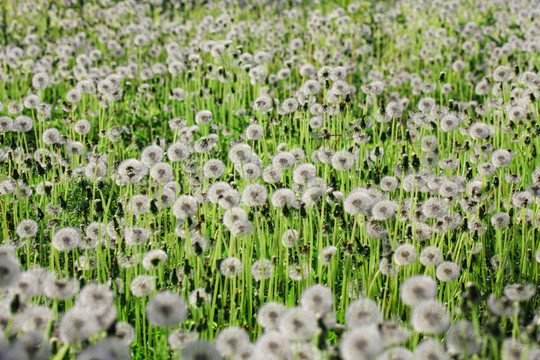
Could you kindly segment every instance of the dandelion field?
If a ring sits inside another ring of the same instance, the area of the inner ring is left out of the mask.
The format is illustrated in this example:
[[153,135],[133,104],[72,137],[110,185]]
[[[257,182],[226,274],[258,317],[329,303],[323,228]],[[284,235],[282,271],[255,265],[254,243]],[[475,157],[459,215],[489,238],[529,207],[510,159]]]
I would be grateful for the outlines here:
[[0,359],[110,360],[115,359],[299,359],[540,359],[540,234],[540,135],[540,26],[538,1],[319,1],[61,0],[4,0],[0,8]]

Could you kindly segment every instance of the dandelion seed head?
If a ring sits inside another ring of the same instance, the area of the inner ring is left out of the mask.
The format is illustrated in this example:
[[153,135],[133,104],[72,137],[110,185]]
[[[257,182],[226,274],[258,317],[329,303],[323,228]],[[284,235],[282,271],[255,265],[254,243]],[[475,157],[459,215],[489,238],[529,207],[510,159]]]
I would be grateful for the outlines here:
[[414,351],[414,358],[420,360],[451,360],[450,356],[446,352],[442,344],[439,340],[429,338],[425,338],[422,342],[419,343]]
[[195,340],[186,344],[183,349],[182,354],[182,360],[222,360],[220,354],[216,348],[215,345],[208,341],[204,340]]
[[254,277],[256,281],[260,281],[263,279],[268,279],[272,276],[273,272],[273,265],[271,261],[267,259],[260,259],[253,262],[251,269],[251,273],[253,277]]
[[24,238],[29,238],[33,237],[37,234],[38,230],[38,226],[37,222],[31,219],[25,219],[21,221],[20,221],[18,225],[17,224],[16,232],[19,237]]
[[419,261],[425,266],[436,266],[440,264],[442,262],[443,258],[442,253],[439,248],[438,248],[434,246],[428,246],[421,250]]
[[145,270],[149,271],[157,268],[167,262],[168,256],[166,252],[160,249],[152,249],[145,253],[142,260],[142,265]]
[[315,314],[324,314],[331,311],[333,306],[333,295],[330,289],[323,285],[317,284],[309,287],[305,289],[302,293],[300,301],[300,305],[304,308],[311,311]]
[[381,323],[383,319],[383,315],[378,306],[373,300],[365,298],[367,299],[360,299],[350,303],[346,310],[345,315],[345,320],[349,328],[353,328]]
[[289,340],[285,335],[280,332],[276,331],[268,331],[259,336],[255,343],[254,354],[259,354],[264,359],[275,359],[286,358],[291,353],[292,349],[291,344]]
[[417,258],[418,254],[416,247],[411,244],[402,244],[396,248],[395,253],[394,251],[393,259],[398,266],[403,266],[411,264],[415,262]]
[[180,350],[185,349],[186,345],[197,340],[198,338],[198,333],[194,332],[186,331],[183,329],[177,329],[168,334],[168,341],[169,347],[173,350]]
[[62,342],[66,343],[75,344],[88,339],[93,335],[100,330],[100,326],[96,317],[92,312],[83,311],[77,307],[73,307],[65,312],[60,321],[59,328],[59,337]]
[[146,309],[147,318],[150,323],[156,326],[163,327],[175,326],[185,320],[188,311],[186,303],[180,296],[169,291],[163,291],[158,293],[151,298],[147,304]]
[[61,251],[68,251],[73,249],[77,247],[81,240],[81,233],[79,229],[71,227],[66,227],[56,231],[52,239],[52,245],[56,250]]
[[376,327],[372,326],[360,326],[362,327],[355,328],[344,334],[339,346],[340,355],[344,360],[363,359],[374,358],[382,349],[382,341],[380,333]]
[[223,259],[220,264],[220,271],[222,275],[228,278],[233,278],[237,277],[241,275],[243,271],[243,265],[240,259],[239,259],[235,257],[228,257],[224,259]]
[[317,322],[313,313],[307,309],[299,307],[295,307],[287,310],[279,316],[277,323],[279,331],[289,339],[295,341],[302,341],[309,340],[314,334],[317,329]]
[[509,299],[513,301],[525,301],[529,299],[536,293],[536,289],[534,285],[529,283],[523,284],[513,284],[507,285],[504,289],[504,295]]
[[442,304],[435,300],[426,300],[417,304],[413,309],[411,316],[411,323],[414,329],[418,332],[426,334],[440,334],[449,326],[450,320],[446,310]]
[[409,306],[414,306],[421,302],[421,301],[434,299],[437,294],[437,286],[435,281],[431,277],[423,275],[418,275],[407,278],[401,285],[400,288],[400,296],[403,302],[404,303]]

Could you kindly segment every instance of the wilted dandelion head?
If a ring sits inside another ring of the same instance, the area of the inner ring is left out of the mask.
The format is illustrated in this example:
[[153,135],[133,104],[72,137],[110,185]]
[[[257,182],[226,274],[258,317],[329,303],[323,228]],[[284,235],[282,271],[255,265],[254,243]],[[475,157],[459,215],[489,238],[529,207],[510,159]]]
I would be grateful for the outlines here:
[[411,323],[414,329],[418,332],[426,334],[440,334],[448,327],[450,320],[448,313],[442,304],[435,300],[426,300],[417,304],[413,309],[411,317]]
[[153,325],[161,327],[166,327],[178,325],[180,323],[185,320],[188,311],[186,303],[180,296],[169,291],[162,291],[151,298],[147,304],[146,311],[148,321]]

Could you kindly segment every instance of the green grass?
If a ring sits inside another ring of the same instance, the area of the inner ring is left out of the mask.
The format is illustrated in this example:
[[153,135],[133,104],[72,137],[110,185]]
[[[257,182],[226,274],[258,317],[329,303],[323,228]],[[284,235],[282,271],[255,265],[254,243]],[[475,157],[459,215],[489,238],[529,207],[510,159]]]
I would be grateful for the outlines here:
[[[67,345],[61,335],[63,314],[81,299],[56,300],[44,294],[48,279],[37,277],[39,285],[34,296],[14,298],[16,279],[0,286],[6,345],[12,348],[25,331],[20,319],[26,308],[41,305],[53,310],[51,322],[43,334],[54,359],[76,358],[78,353],[115,335],[115,322],[129,322],[136,334],[128,350],[135,359],[179,357],[166,338],[175,329],[198,332],[199,338],[211,341],[230,325],[244,328],[253,343],[265,333],[256,316],[262,305],[273,300],[290,308],[299,305],[303,290],[320,283],[332,290],[336,323],[347,325],[345,311],[357,298],[373,298],[384,316],[411,330],[411,336],[401,345],[413,351],[424,338],[431,337],[449,345],[446,331],[433,335],[419,333],[411,322],[413,308],[402,303],[399,289],[406,279],[422,273],[437,280],[437,300],[444,305],[452,323],[468,319],[481,336],[481,351],[466,355],[476,359],[512,359],[503,355],[505,338],[513,338],[530,347],[538,343],[539,225],[538,196],[525,206],[513,202],[514,195],[530,189],[539,173],[538,81],[526,84],[519,75],[527,71],[537,73],[538,53],[517,47],[504,54],[500,49],[516,39],[527,40],[534,21],[505,6],[460,2],[456,11],[440,17],[441,5],[420,6],[414,2],[359,2],[359,11],[351,12],[340,2],[275,6],[201,4],[197,3],[130,6],[90,1],[69,5],[38,0],[30,9],[15,0],[3,2],[6,47],[0,49],[0,116],[15,120],[20,114],[33,119],[33,128],[28,132],[0,131],[0,181],[14,181],[15,187],[0,194],[2,252],[14,251],[22,274],[36,267],[47,269],[59,278],[76,278],[81,289],[93,282],[107,285],[114,296],[115,317],[81,342]],[[164,186],[147,175],[133,185],[120,181],[117,168],[125,159],[140,159],[144,149],[153,144],[165,150],[178,140],[192,147],[189,159],[174,163],[165,154],[163,161],[170,164],[181,195],[191,195],[199,202],[195,216],[177,220],[170,207],[160,208]],[[253,229],[249,235],[234,236],[224,222],[225,206],[203,200],[212,182],[225,181],[240,192],[250,183],[262,183],[269,192],[265,204],[252,207],[239,203]],[[297,92],[311,76],[300,74],[299,67],[346,66],[345,81],[357,91],[335,96],[330,92],[335,81],[322,79],[322,91],[309,97],[326,108],[321,127],[314,127],[308,104],[289,114],[281,113],[277,101],[299,97]],[[83,93],[80,101],[69,105],[65,95],[84,79],[95,79],[94,85],[131,64],[140,70],[156,64],[169,65],[166,44],[176,44],[185,54],[173,54],[185,64],[178,75],[165,71],[143,81],[139,73],[123,77],[118,87],[122,95],[105,103],[100,92]],[[307,156],[283,172],[279,182],[246,179],[227,155],[236,140],[246,142],[265,168],[274,154],[300,147]],[[384,258],[394,265],[393,252],[402,244],[413,244],[419,252],[429,245],[440,249],[444,260],[457,264],[461,273],[455,281],[441,281],[434,267],[415,262],[397,268],[396,276],[387,276],[378,266]],[[190,302],[188,319],[173,327],[160,327],[148,321],[146,306],[156,293],[167,289],[187,300],[195,289],[204,289],[209,299]],[[291,188],[299,199],[307,187],[292,182],[294,168],[301,163],[314,163],[324,194],[313,204],[278,208],[271,200],[276,189]],[[440,219],[422,216],[422,202],[439,197],[435,176],[464,183],[458,195],[445,200],[450,214],[461,217],[453,229]],[[396,201],[396,215],[384,221],[373,220],[371,211],[352,213],[343,202],[353,189],[362,187],[371,191],[373,204],[385,198]],[[64,227],[80,228],[83,239],[92,221],[108,225],[95,247],[58,251],[51,245],[54,234]],[[503,296],[512,284],[532,284],[534,294],[514,305],[520,310],[513,317],[499,316],[488,305],[488,295]],[[438,108],[462,118],[458,130],[442,132],[440,118],[413,122],[421,98],[431,97]],[[323,359],[335,358],[338,346],[351,329],[336,327],[310,339]],[[268,52],[263,81],[252,80],[240,53]],[[12,101],[21,104],[30,92],[52,107],[49,118],[28,107],[15,115],[9,108]],[[478,164],[491,161],[492,150],[507,149],[513,157],[509,165],[484,176]],[[68,155],[62,139],[47,145],[42,134],[48,128],[57,128],[67,141],[79,141],[86,148],[81,155]],[[349,170],[341,171],[323,156],[312,155],[321,149],[332,152],[348,150],[355,161]],[[131,280],[140,274],[155,276],[155,291],[138,299],[130,291]],[[39,60],[50,54],[49,86],[39,91],[32,84]],[[244,265],[240,276],[230,279],[219,273],[222,258],[235,256]],[[254,260],[269,259],[274,267],[270,278],[257,282],[250,271]],[[142,256],[154,248],[166,252],[167,262],[152,269],[143,268]],[[150,229],[149,239],[138,245],[126,244],[125,226]],[[201,168],[210,158],[224,161],[224,175],[217,179],[205,178]],[[492,94],[493,71],[502,65],[511,73],[501,94]],[[39,229],[36,235],[24,240],[15,230],[23,219],[35,219]],[[477,121],[491,126],[494,133],[484,139],[472,139],[467,129]],[[148,196],[149,209],[137,217],[127,203],[134,195]],[[266,114],[253,110],[252,102],[267,93],[275,102]],[[199,110],[210,110],[214,119],[188,134]],[[252,122],[265,128],[261,140],[246,140],[243,131]],[[425,155],[458,159],[453,170],[426,161]],[[377,79],[385,84],[381,95],[370,97],[361,88]],[[282,245],[282,234],[289,229],[297,230],[300,239],[290,249]],[[510,225],[497,229],[490,223],[493,213],[508,212]],[[222,30],[200,31],[208,17],[227,20]],[[205,41],[222,42],[230,38],[222,55],[212,56]],[[393,191],[379,191],[383,176],[394,176],[400,185]],[[393,101],[408,101],[401,114],[383,119]],[[87,134],[76,133],[74,123],[83,118],[93,125]],[[306,274],[293,281],[288,272],[298,263],[307,268]],[[489,93],[480,96],[474,87],[486,76],[490,81]],[[422,138],[432,134],[437,140],[436,152],[422,147]],[[324,266],[319,254],[330,245],[338,251]],[[509,110],[519,104],[527,114],[516,121],[509,118]],[[28,34],[36,34],[37,55],[28,55]],[[168,126],[172,118],[184,118],[187,124],[181,132]],[[147,45],[135,46],[133,40],[140,32],[151,36]],[[86,171],[91,161],[103,163],[103,175]],[[170,98],[173,88],[182,88],[187,94],[183,102]],[[411,74],[436,88],[423,93]],[[273,82],[270,78],[286,67],[291,77]],[[59,44],[72,44],[72,54],[59,56]],[[408,190],[409,174],[425,185]],[[305,46],[295,51],[287,44],[300,37]],[[216,144],[210,153],[196,151],[212,140]],[[84,255],[96,264],[87,269],[78,260]],[[123,48],[118,57],[108,40],[114,39]],[[422,239],[416,228],[431,228],[431,234]],[[94,49],[102,53],[101,59],[84,58]],[[481,185],[480,195],[469,192],[475,180]],[[20,60],[11,61],[16,46],[23,50]],[[387,236],[374,236],[374,224],[387,232]],[[451,65],[460,59],[465,69],[456,72]],[[513,173],[522,179],[514,184],[504,178]],[[525,2],[520,9],[529,14],[534,3]],[[190,245],[202,237],[207,246]],[[442,92],[443,83],[453,86],[449,93]],[[126,255],[138,259],[126,267]],[[188,54],[199,56],[200,64],[190,60]],[[357,141],[358,135],[369,136],[368,142]],[[108,8],[112,18],[99,16]],[[21,62],[28,57],[32,62],[29,68]],[[473,21],[481,30],[468,30]]]

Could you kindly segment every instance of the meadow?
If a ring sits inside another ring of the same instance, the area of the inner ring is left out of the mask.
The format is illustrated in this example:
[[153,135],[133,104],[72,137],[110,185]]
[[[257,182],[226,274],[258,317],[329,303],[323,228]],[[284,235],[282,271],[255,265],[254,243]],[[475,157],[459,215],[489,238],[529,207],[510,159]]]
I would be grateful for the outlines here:
[[155,0],[3,0],[0,9],[0,360],[121,360],[126,359],[241,360],[426,360],[461,359],[540,360],[540,155],[540,28],[538,0],[449,1]]

